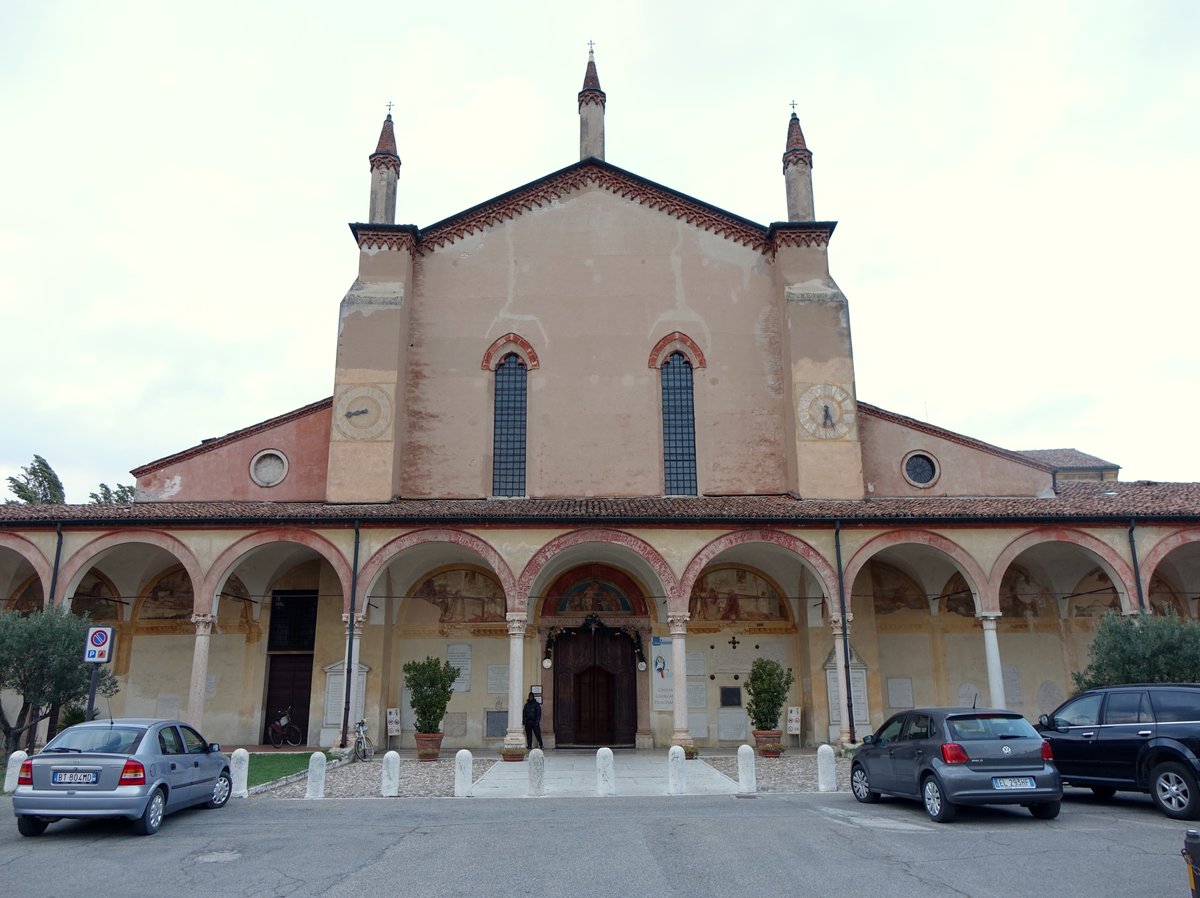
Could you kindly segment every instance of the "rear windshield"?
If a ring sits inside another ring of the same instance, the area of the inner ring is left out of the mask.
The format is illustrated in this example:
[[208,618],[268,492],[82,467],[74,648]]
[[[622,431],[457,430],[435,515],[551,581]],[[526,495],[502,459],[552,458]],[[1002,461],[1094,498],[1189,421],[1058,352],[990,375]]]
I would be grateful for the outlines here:
[[42,752],[92,752],[133,753],[145,732],[145,727],[113,726],[111,727],[71,727],[63,731],[47,744]]
[[955,741],[966,741],[987,739],[1042,738],[1024,717],[1017,716],[987,715],[966,715],[948,718],[946,722],[950,736]]

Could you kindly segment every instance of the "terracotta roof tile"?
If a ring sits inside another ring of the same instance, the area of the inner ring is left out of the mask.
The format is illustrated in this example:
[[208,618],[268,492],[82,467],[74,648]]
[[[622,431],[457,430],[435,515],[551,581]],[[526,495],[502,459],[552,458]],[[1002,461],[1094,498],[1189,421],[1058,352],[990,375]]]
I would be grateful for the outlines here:
[[1052,465],[1056,468],[1089,469],[1093,468],[1112,469],[1120,469],[1119,465],[1104,460],[1073,448],[1055,449],[1019,450],[1018,453],[1041,463]]

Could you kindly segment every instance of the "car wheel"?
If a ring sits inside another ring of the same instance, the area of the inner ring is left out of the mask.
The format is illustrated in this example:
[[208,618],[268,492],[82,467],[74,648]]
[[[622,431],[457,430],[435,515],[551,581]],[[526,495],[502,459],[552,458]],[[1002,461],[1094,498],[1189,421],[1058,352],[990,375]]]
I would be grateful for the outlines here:
[[1096,797],[1104,800],[1111,799],[1116,793],[1116,788],[1109,786],[1091,786],[1090,789]]
[[17,827],[20,835],[29,837],[41,835],[46,829],[48,825],[47,821],[36,817],[28,816],[17,816]]
[[949,822],[954,819],[957,810],[956,806],[947,800],[935,775],[929,775],[922,784],[922,798],[924,806],[930,818],[939,823]]
[[880,792],[871,790],[868,773],[862,765],[856,763],[852,768],[850,780],[852,793],[859,802],[868,803],[877,803],[880,799]]
[[1052,801],[1035,804],[1029,806],[1029,811],[1035,818],[1045,820],[1051,820],[1058,817],[1061,809],[1061,801]]
[[140,835],[151,835],[157,832],[161,825],[165,810],[166,798],[162,789],[156,789],[148,801],[142,815],[134,823],[134,831]]
[[222,771],[215,782],[211,797],[203,806],[210,809],[217,809],[223,807],[228,801],[230,797],[232,789],[231,780],[228,771],[222,770]]
[[1182,764],[1175,762],[1167,762],[1157,766],[1152,773],[1151,796],[1155,803],[1164,814],[1175,819],[1195,819],[1200,816],[1200,797],[1195,776]]

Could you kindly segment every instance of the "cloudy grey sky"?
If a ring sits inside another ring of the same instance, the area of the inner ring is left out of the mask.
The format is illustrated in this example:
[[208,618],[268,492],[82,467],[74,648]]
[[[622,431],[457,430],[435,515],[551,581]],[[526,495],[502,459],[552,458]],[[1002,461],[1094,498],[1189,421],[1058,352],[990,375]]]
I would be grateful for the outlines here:
[[780,158],[793,99],[813,153],[817,217],[840,222],[830,249],[832,273],[850,300],[859,398],[1011,449],[1075,447],[1123,465],[1123,479],[1198,480],[1200,291],[1193,271],[1200,189],[1200,6],[1192,0],[1125,2],[686,2],[362,4],[348,10],[309,2],[13,2],[0,5],[0,377],[0,478],[43,454],[63,477],[69,501],[84,501],[100,481],[131,483],[130,468],[331,395],[338,302],[356,274],[357,250],[345,224],[367,217],[369,155],[391,100],[402,164],[397,221],[424,226],[578,160],[577,94],[592,39],[605,93],[608,161],[762,224],[786,217]]

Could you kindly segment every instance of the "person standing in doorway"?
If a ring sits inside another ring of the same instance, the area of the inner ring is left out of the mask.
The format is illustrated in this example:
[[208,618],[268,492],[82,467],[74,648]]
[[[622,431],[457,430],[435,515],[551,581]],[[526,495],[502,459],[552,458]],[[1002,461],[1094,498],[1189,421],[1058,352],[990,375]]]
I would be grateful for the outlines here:
[[541,730],[541,719],[542,713],[541,706],[534,693],[530,692],[523,709],[523,721],[526,738],[527,749],[532,749],[534,737],[536,739],[538,749],[544,748]]

